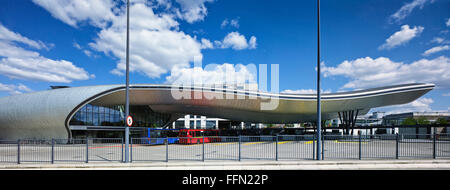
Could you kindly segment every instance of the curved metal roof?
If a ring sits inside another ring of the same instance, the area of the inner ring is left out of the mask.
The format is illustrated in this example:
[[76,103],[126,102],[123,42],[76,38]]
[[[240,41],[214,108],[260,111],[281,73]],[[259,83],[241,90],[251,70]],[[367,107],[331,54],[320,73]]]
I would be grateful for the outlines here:
[[[130,86],[130,105],[147,105],[157,112],[176,114],[192,114],[223,118],[240,121],[271,123],[292,123],[302,121],[312,121],[316,119],[316,94],[283,94],[218,88],[196,87],[184,87],[168,85],[136,84]],[[29,137],[37,138],[50,137],[67,138],[70,134],[68,123],[75,112],[83,106],[89,103],[97,105],[113,105],[124,104],[125,96],[125,85],[100,85],[98,86],[91,86],[55,89],[0,98],[0,139],[9,139]],[[370,108],[408,103],[413,101],[434,88],[433,84],[414,83],[410,84],[392,86],[349,92],[322,94],[322,119],[337,118],[337,112],[353,110],[360,110],[361,115],[367,113]],[[185,93],[191,95],[191,98],[177,99],[172,94],[180,89]],[[266,109],[270,102],[274,103],[273,109]]]

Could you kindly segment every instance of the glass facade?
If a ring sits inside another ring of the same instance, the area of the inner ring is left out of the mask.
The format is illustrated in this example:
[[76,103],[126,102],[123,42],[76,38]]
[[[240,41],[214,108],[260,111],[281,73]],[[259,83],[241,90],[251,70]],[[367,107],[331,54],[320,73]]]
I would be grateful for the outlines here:
[[[87,104],[74,114],[68,125],[100,126],[125,126],[125,109],[124,105],[104,106],[98,106]],[[165,124],[170,120],[170,114],[166,114],[155,112],[148,106],[130,106],[130,114],[133,118],[133,123],[132,127],[144,127],[157,128],[161,127]]]
[[215,129],[216,127],[216,121],[215,120],[211,121],[207,120],[206,123],[206,129]]

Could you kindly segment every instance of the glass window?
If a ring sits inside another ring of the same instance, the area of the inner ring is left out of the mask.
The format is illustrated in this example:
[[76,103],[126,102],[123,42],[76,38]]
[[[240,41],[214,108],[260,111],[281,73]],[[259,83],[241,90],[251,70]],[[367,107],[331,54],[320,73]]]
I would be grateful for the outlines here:
[[202,121],[198,120],[196,122],[196,127],[197,129],[201,129],[201,122]]
[[[78,111],[74,115],[69,123],[71,125],[80,125],[103,126],[121,126],[125,125],[124,116],[124,105],[106,106],[94,106],[90,104],[87,104]],[[140,127],[161,127],[169,121],[171,115],[169,114],[158,113],[151,110],[149,106],[130,106],[130,114],[134,119],[133,126]]]
[[206,129],[215,129],[216,127],[216,121],[206,121]]

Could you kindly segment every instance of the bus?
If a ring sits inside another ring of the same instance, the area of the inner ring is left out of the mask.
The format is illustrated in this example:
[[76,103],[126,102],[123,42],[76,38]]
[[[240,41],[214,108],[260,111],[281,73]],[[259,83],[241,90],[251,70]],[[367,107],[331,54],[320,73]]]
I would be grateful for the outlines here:
[[220,142],[220,138],[218,136],[219,130],[211,129],[180,129],[178,134],[179,140],[178,142],[181,144],[196,144],[214,142]]
[[146,136],[143,138],[142,138],[144,142],[141,143],[145,144],[149,144],[156,145],[165,144],[165,141],[167,137],[167,139],[169,144],[171,144],[178,143],[179,139],[177,136],[178,136],[179,129],[171,129],[153,128],[147,128],[147,136]]

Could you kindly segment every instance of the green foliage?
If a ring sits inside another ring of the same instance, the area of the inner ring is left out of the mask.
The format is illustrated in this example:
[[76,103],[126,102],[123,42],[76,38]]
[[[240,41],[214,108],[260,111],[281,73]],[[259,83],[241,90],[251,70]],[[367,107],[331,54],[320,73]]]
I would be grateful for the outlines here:
[[421,125],[425,125],[430,124],[430,121],[423,117],[421,117],[417,119],[417,124]]
[[446,118],[439,118],[436,120],[436,124],[448,124],[448,122]]
[[294,124],[286,124],[285,127],[290,128],[290,127],[294,127]]
[[402,125],[416,125],[417,124],[417,120],[413,118],[405,118],[407,119],[403,120]]

